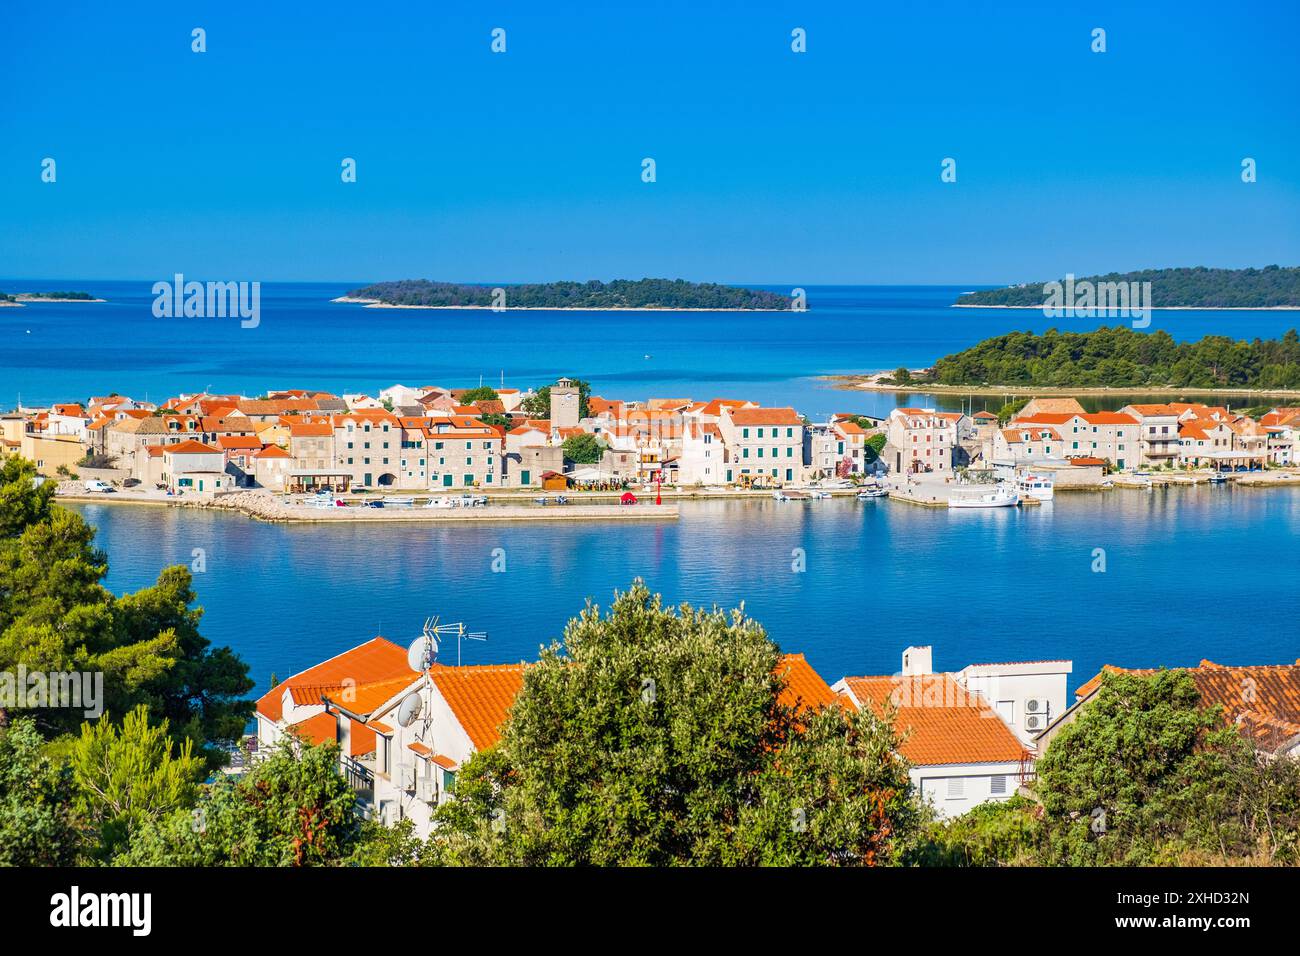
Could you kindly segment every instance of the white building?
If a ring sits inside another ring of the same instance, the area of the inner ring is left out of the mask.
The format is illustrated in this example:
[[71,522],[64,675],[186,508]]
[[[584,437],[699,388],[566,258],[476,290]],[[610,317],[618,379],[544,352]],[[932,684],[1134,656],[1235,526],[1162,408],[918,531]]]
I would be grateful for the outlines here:
[[887,440],[893,451],[893,460],[886,461],[886,466],[897,474],[933,473],[946,476],[952,473],[955,449],[958,442],[958,423],[963,416],[953,413],[940,413],[933,409],[899,408],[891,411],[887,425]]
[[856,708],[869,707],[881,714],[888,704],[896,709],[895,728],[904,739],[898,750],[911,764],[909,773],[921,799],[931,803],[940,817],[958,816],[984,802],[1009,799],[1032,772],[1032,751],[1028,743],[1034,724],[1032,717],[1042,707],[1050,713],[1063,711],[1070,662],[1060,661],[972,665],[956,673],[934,673],[930,646],[908,647],[902,654],[902,671],[896,675],[845,677],[831,687]]

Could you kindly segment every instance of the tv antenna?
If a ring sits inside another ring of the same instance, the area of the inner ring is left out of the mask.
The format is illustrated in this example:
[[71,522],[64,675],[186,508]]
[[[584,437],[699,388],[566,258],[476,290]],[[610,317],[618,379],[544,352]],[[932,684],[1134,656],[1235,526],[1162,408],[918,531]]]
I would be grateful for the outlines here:
[[478,631],[468,631],[464,622],[442,623],[437,615],[426,619],[420,636],[411,646],[408,652],[408,664],[414,671],[425,672],[436,662],[441,640],[452,637],[457,640],[457,666],[461,666],[462,656],[462,645],[465,640],[487,641],[488,636],[486,632]]

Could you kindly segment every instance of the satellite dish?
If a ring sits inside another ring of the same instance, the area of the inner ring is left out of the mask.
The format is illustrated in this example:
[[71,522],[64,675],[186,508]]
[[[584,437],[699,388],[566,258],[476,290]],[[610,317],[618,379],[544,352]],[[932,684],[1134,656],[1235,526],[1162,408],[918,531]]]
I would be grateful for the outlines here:
[[409,646],[407,659],[409,668],[418,673],[423,673],[434,663],[438,649],[436,641],[430,636],[426,634],[418,638]]
[[422,710],[422,700],[418,693],[412,692],[405,697],[400,704],[397,716],[397,721],[402,728],[408,727],[419,717]]

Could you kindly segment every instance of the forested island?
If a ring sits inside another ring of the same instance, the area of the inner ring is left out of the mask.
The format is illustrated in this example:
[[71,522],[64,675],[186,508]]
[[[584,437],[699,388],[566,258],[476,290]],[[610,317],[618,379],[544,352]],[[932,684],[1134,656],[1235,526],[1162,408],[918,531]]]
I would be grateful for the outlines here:
[[1040,335],[1029,332],[1015,332],[987,339],[970,348],[938,360],[928,375],[913,380],[956,386],[1114,387],[1284,389],[1300,389],[1300,337],[1293,328],[1279,340],[1237,340],[1224,336],[1206,336],[1194,342],[1177,343],[1167,332],[1141,333],[1126,326],[1104,327],[1091,332],[1061,332],[1053,328]]
[[13,294],[0,292],[0,302],[19,303],[26,301],[82,301],[91,302],[102,301],[85,291],[53,291],[51,292],[30,292]]
[[[1080,277],[1074,279],[1075,285],[1088,281],[1096,286],[1106,283],[1150,283],[1151,308],[1229,308],[1252,309],[1275,308],[1300,308],[1300,267],[1283,267],[1271,265],[1260,269],[1215,269],[1202,267],[1161,269]],[[1044,281],[962,294],[954,304],[959,306],[1042,307],[1049,298]]]
[[[343,301],[361,301],[390,306],[442,308],[621,309],[761,310],[790,310],[791,297],[775,293],[710,283],[694,283],[683,280],[651,279],[577,282],[573,281],[512,285],[478,285],[437,282],[422,279],[381,282],[349,292]],[[493,296],[496,289],[504,290],[501,296]]]

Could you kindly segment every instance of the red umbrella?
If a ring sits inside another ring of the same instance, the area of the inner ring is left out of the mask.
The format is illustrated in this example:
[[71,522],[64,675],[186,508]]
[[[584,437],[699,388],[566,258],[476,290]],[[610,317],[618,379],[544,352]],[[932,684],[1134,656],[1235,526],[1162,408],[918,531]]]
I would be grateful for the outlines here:
[[634,504],[638,501],[635,495],[630,492],[624,492],[620,499],[622,504]]

